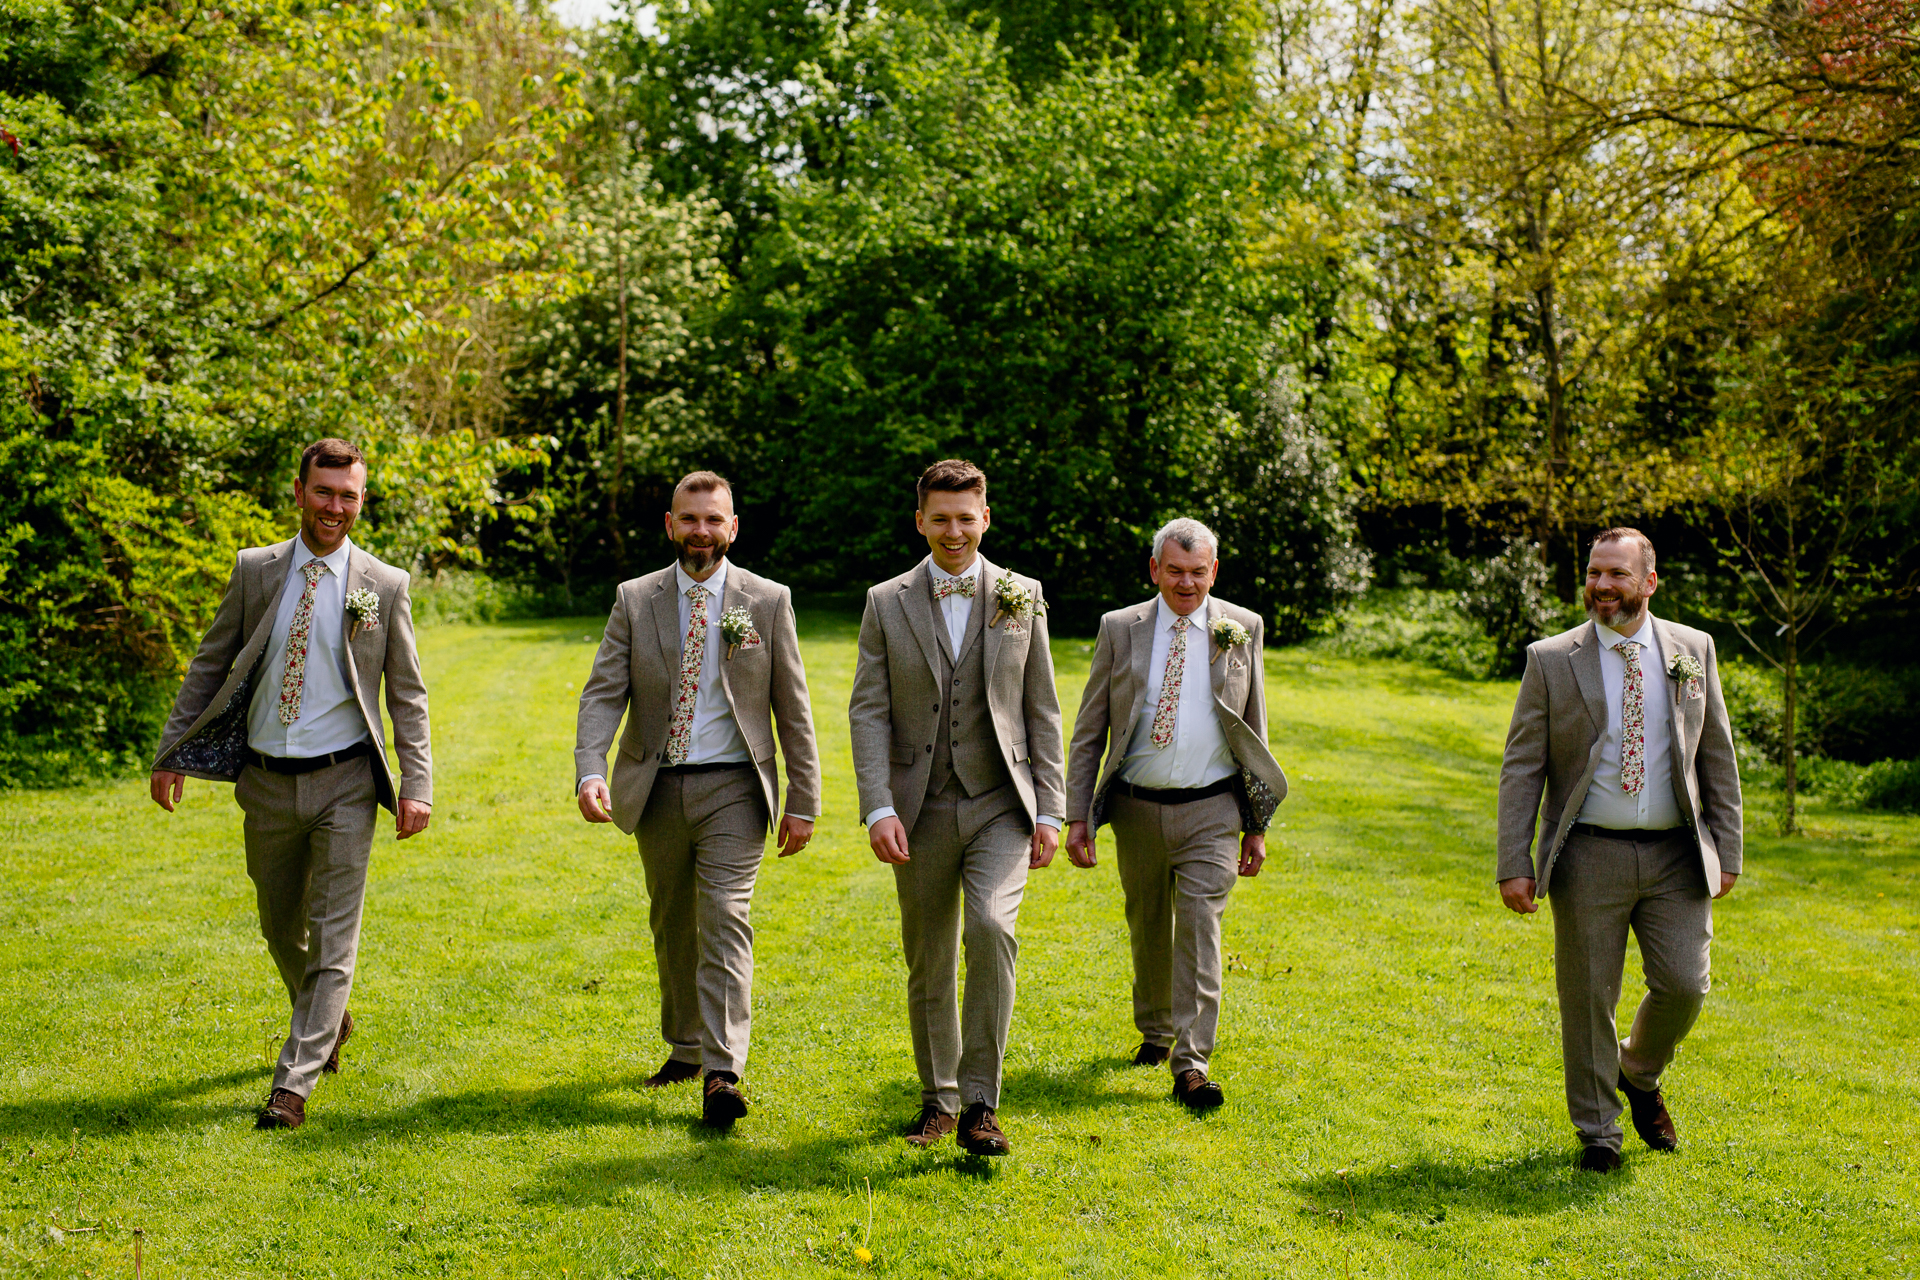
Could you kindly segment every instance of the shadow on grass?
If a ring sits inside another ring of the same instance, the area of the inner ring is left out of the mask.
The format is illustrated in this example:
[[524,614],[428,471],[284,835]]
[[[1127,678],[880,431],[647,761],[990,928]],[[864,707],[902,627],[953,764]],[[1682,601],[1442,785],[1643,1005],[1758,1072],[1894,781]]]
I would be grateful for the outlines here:
[[1577,1173],[1571,1152],[1539,1151],[1500,1164],[1468,1164],[1423,1160],[1406,1165],[1355,1169],[1296,1181],[1293,1186],[1312,1210],[1370,1231],[1399,1232],[1410,1222],[1437,1224],[1451,1214],[1521,1217],[1543,1216],[1602,1199],[1633,1179],[1632,1158],[1621,1173],[1602,1175]]
[[[123,1095],[99,1094],[0,1104],[0,1138],[67,1138],[77,1129],[84,1137],[194,1125],[231,1118],[243,1110],[248,1114],[264,1099],[264,1084],[272,1075],[273,1067],[263,1064]],[[242,1104],[210,1100],[202,1096],[251,1082],[262,1086],[261,1095]]]

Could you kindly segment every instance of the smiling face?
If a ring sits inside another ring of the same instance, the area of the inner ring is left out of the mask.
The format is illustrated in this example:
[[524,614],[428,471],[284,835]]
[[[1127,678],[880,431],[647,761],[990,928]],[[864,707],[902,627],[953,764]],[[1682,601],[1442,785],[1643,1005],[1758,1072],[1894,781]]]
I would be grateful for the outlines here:
[[718,487],[702,492],[679,491],[675,494],[671,511],[666,515],[666,532],[677,548],[681,567],[696,581],[703,581],[715,571],[737,537],[738,519],[734,512],[730,488]]
[[365,465],[356,461],[345,468],[310,466],[304,479],[295,479],[294,495],[300,518],[301,536],[308,549],[317,556],[329,555],[340,547],[359,515],[364,499],[366,472]]
[[1212,548],[1200,541],[1192,551],[1183,547],[1170,536],[1161,547],[1162,558],[1149,557],[1149,575],[1169,607],[1180,617],[1190,615],[1203,604],[1217,576],[1218,562]]
[[1617,632],[1626,633],[1637,631],[1644,617],[1647,603],[1657,589],[1657,574],[1647,567],[1643,548],[1639,542],[1629,539],[1614,539],[1596,544],[1590,554],[1584,591],[1584,602],[1590,614],[1597,622]]
[[926,494],[923,504],[916,513],[916,527],[927,539],[933,561],[945,572],[958,575],[969,569],[977,555],[980,541],[990,522],[990,509],[985,505],[983,495],[975,490],[947,491],[933,490]]

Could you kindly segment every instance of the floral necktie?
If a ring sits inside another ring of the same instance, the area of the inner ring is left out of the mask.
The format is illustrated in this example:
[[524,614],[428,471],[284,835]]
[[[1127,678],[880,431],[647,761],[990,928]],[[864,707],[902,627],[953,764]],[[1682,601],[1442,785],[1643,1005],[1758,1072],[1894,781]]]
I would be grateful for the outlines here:
[[288,635],[287,652],[277,712],[281,724],[291,726],[298,719],[302,697],[316,586],[326,567],[320,558],[311,558],[302,568],[305,585],[291,622]]
[[976,578],[972,575],[964,577],[950,577],[934,582],[933,595],[936,602],[942,600],[955,593],[967,598],[974,598],[976,590]]
[[686,593],[692,604],[688,629],[684,636],[679,690],[672,715],[666,757],[669,765],[685,764],[689,754],[692,726],[701,673],[703,669],[709,621],[707,605],[711,593],[701,584],[695,582]]
[[1151,740],[1156,748],[1166,748],[1173,738],[1181,689],[1183,681],[1187,631],[1191,624],[1187,617],[1177,617],[1174,622],[1158,703],[1151,733]]
[[1620,772],[1622,789],[1627,795],[1638,795],[1645,786],[1645,762],[1644,721],[1645,707],[1643,673],[1639,657],[1639,641],[1626,640],[1618,644],[1617,651],[1625,662],[1622,714],[1622,744]]

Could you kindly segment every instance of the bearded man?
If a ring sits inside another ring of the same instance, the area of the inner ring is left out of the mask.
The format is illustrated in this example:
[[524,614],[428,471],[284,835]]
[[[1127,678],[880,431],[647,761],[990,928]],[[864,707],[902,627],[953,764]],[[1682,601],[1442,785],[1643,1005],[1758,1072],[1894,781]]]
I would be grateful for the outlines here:
[[[665,530],[678,551],[677,564],[621,584],[589,679],[580,695],[576,748],[576,801],[585,820],[636,835],[650,900],[650,920],[661,992],[661,1027],[670,1055],[646,1087],[670,1086],[704,1074],[703,1119],[709,1126],[725,1129],[748,1112],[740,1086],[749,1050],[753,961],[749,906],[778,799],[774,725],[787,763],[788,796],[776,837],[779,857],[794,855],[809,843],[820,802],[820,776],[807,687],[789,589],[730,563],[727,554],[739,531],[730,483],[710,470],[684,476],[674,490]],[[606,758],[624,715],[627,723],[609,783]]]
[[[371,557],[348,538],[365,497],[366,466],[359,448],[341,439],[322,439],[304,449],[293,491],[301,531],[286,543],[242,550],[212,625],[200,645],[169,717],[150,779],[151,798],[171,813],[189,776],[232,783],[243,814],[247,871],[255,886],[260,927],[292,1005],[290,1024],[257,1129],[297,1128],[305,1122],[307,1100],[322,1073],[335,1072],[354,1023],[347,1006],[352,987],[377,805],[396,813],[396,837],[408,839],[429,825],[432,790],[428,706],[411,625],[408,573]],[[400,770],[397,779],[387,761],[379,705],[383,676]]]
[[[1517,913],[1533,914],[1543,893],[1552,905],[1567,1106],[1583,1148],[1580,1169],[1604,1174],[1622,1166],[1619,1090],[1625,1093],[1637,1134],[1655,1151],[1673,1151],[1679,1139],[1662,1090],[1663,1074],[1700,1011],[1709,983],[1712,900],[1730,893],[1742,868],[1742,800],[1736,760],[1710,635],[1652,617],[1647,607],[1658,586],[1654,547],[1637,529],[1615,527],[1599,534],[1590,550],[1584,595],[1591,621],[1531,646],[1505,749],[1499,795],[1498,886],[1504,904]],[[1617,1039],[1616,1017],[1629,929],[1639,942],[1646,988],[1627,1038]]]

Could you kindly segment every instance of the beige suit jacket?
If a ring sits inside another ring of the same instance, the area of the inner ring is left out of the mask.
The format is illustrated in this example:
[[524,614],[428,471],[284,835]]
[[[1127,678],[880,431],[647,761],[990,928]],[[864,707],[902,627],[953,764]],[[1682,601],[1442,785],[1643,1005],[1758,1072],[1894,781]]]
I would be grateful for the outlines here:
[[[935,627],[942,626],[931,601],[929,559],[913,569],[869,589],[859,637],[859,652],[849,712],[861,818],[877,809],[891,806],[910,833],[925,801],[938,729],[940,647]],[[1040,582],[1017,574],[1012,576],[1031,593],[1037,611],[1026,621],[1005,618],[981,631],[989,708],[999,749],[1031,824],[1041,814],[1060,815],[1064,805],[1062,728]],[[991,624],[995,613],[994,585],[1003,572],[980,556],[981,595],[975,602]]]
[[[1609,722],[1596,627],[1591,621],[1531,645],[1505,748],[1499,791],[1497,879],[1534,877],[1537,896],[1545,896],[1557,856],[1590,790]],[[1742,795],[1729,721],[1718,677],[1714,641],[1707,633],[1654,618],[1652,623],[1664,667],[1681,653],[1699,659],[1704,678],[1685,682],[1671,678],[1672,788],[1682,816],[1698,848],[1710,893],[1718,891],[1720,873],[1738,874],[1742,866]],[[1540,835],[1537,865],[1533,852],[1537,824]]]
[[[248,708],[297,545],[292,539],[271,547],[242,549],[217,614],[189,668],[165,728],[153,767],[213,781],[236,781],[246,760]],[[410,610],[409,576],[354,546],[350,549],[343,590],[371,590],[379,600],[375,626],[364,626],[349,614],[345,648],[349,682],[373,742],[374,775],[379,803],[393,811],[396,797],[432,803],[432,776],[428,700],[419,665]],[[388,761],[379,704],[383,676],[400,772],[397,782]]]
[[[682,646],[676,575],[670,567],[621,584],[589,679],[579,699],[574,780],[596,774],[608,776],[615,824],[630,835],[639,823],[666,750],[673,706],[678,693]],[[808,691],[789,589],[729,563],[721,609],[747,608],[762,642],[718,655],[721,687],[760,776],[770,825],[779,814],[774,723],[777,717],[779,746],[786,756],[788,779],[787,812],[820,814],[821,780]],[[605,763],[624,715],[627,721],[612,772]]]
[[[1153,675],[1150,669],[1158,595],[1142,603],[1108,613],[1102,617],[1089,676],[1069,751],[1068,820],[1086,822],[1093,831],[1108,820],[1110,787],[1118,775]],[[1263,621],[1257,614],[1209,595],[1206,607],[1206,626],[1223,617],[1239,622],[1249,632],[1250,640],[1220,655],[1209,637],[1207,649],[1211,682],[1220,724],[1241,773],[1236,791],[1246,832],[1264,832],[1287,791],[1286,777],[1269,749],[1264,692]]]

